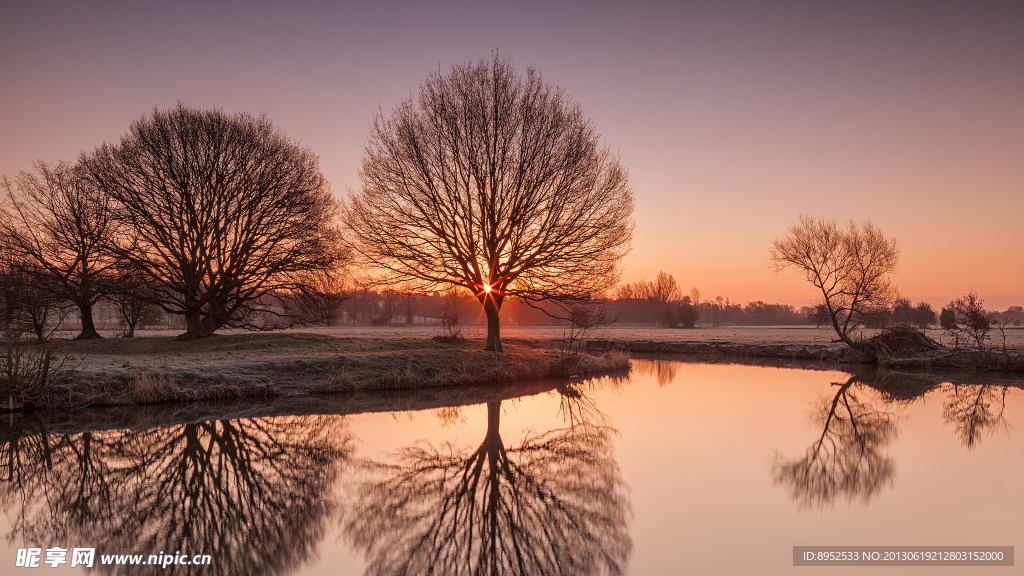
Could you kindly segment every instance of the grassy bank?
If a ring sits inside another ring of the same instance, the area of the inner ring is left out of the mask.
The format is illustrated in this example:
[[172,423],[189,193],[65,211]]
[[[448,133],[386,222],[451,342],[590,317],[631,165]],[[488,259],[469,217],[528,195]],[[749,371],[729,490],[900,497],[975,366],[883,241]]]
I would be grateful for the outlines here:
[[649,355],[675,355],[699,358],[711,361],[717,358],[748,359],[778,359],[832,363],[836,365],[849,364],[875,364],[886,367],[918,369],[950,369],[955,370],[1024,373],[1024,350],[1017,348],[992,348],[981,351],[937,345],[923,349],[905,349],[887,346],[871,351],[860,351],[852,349],[845,344],[797,344],[773,343],[759,344],[707,341],[688,342],[628,341],[609,341],[608,345],[634,354]]
[[218,336],[193,342],[180,342],[168,337],[53,342],[47,345],[62,363],[61,368],[50,373],[45,390],[23,398],[26,404],[47,408],[67,408],[79,406],[127,405],[261,397],[291,397],[375,390],[390,390],[503,383],[554,376],[584,375],[628,369],[628,357],[620,353],[571,356],[560,352],[509,344],[501,354],[482,351],[482,342],[469,340],[340,338],[319,334],[281,333]]

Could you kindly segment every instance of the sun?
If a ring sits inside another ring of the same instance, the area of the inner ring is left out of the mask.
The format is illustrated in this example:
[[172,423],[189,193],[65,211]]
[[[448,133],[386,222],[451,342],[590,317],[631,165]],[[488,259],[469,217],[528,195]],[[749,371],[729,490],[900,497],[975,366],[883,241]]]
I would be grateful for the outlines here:
[[492,290],[492,288],[490,284],[484,282],[483,287],[484,292],[489,294]]

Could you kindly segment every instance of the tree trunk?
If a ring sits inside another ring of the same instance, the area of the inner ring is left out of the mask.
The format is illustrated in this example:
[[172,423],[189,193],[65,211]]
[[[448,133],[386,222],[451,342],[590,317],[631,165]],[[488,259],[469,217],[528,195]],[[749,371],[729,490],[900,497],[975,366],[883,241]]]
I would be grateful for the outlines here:
[[97,339],[102,338],[96,330],[92,313],[92,305],[88,303],[80,303],[78,306],[80,311],[81,321],[81,333],[75,338],[76,340],[91,339]]
[[488,328],[488,335],[485,350],[490,351],[503,352],[500,337],[499,315],[500,305],[500,297],[496,298],[489,295],[484,295],[484,307]]
[[186,325],[186,332],[176,337],[176,340],[183,341],[195,340],[206,337],[210,335],[205,329],[203,319],[200,310],[196,309],[185,313]]

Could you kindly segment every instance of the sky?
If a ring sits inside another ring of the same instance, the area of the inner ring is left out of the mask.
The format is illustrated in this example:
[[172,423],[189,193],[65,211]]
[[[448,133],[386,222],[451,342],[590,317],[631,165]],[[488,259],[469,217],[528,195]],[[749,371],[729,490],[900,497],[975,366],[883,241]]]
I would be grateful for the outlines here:
[[636,199],[636,232],[621,280],[653,279],[661,270],[672,274],[686,292],[696,286],[705,298],[809,304],[813,295],[809,285],[796,273],[775,274],[766,259],[770,246],[802,213],[844,221],[870,219],[901,246],[900,268],[894,278],[905,296],[940,306],[973,288],[991,309],[1024,304],[1024,3],[1020,2],[534,2],[173,2],[40,2],[6,3],[0,10],[0,173],[12,177],[37,161],[74,160],[103,142],[118,140],[136,117],[181,101],[193,107],[264,113],[289,136],[319,155],[323,172],[339,197],[360,186],[357,172],[372,117],[414,94],[425,74],[500,52],[522,72],[530,65],[576,100],[627,169]]

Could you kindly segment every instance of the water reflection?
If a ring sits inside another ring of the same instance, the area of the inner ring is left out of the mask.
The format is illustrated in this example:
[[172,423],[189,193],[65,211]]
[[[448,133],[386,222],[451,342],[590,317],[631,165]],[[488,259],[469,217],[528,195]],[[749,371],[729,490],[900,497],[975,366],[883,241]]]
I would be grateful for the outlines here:
[[772,475],[774,483],[785,487],[800,508],[823,508],[834,505],[836,499],[859,500],[867,504],[885,487],[894,485],[895,463],[884,451],[898,434],[895,416],[886,404],[854,388],[858,381],[858,376],[851,376],[845,383],[835,383],[839,387],[832,398],[822,398],[811,416],[823,431],[800,459],[788,459],[777,453],[772,466]]
[[639,375],[643,377],[654,377],[660,387],[666,386],[674,382],[683,363],[676,361],[654,360],[641,360],[632,362],[632,369]]
[[[7,428],[0,450],[7,474],[0,490],[0,505],[12,520],[10,539],[45,545],[96,546],[98,553],[155,555],[166,551],[213,555],[213,566],[177,567],[183,573],[226,574],[277,574],[291,571],[314,554],[334,507],[330,494],[339,467],[352,454],[352,436],[342,418],[331,416],[301,416],[211,421],[143,430],[117,430],[71,434],[26,433],[21,429]],[[157,566],[100,566],[100,570],[136,574],[163,571]]]
[[579,388],[564,388],[562,408],[570,427],[539,433],[528,433],[516,447],[506,447],[499,433],[502,402],[487,402],[487,431],[479,447],[460,449],[448,442],[436,447],[424,441],[393,454],[386,462],[368,462],[353,506],[343,521],[343,531],[354,547],[367,556],[367,574],[382,575],[446,574],[575,575],[623,574],[632,546],[628,525],[631,513],[628,491],[614,458],[611,440],[614,430],[595,419],[596,408]]
[[945,387],[946,398],[943,405],[943,419],[954,427],[955,432],[965,448],[971,450],[977,446],[984,432],[1009,431],[1011,427],[1004,417],[1008,387],[1004,386],[951,384]]
[[822,431],[801,459],[789,459],[776,453],[771,472],[773,482],[787,489],[800,509],[833,507],[837,500],[869,502],[880,494],[883,489],[893,487],[895,478],[895,462],[885,452],[898,434],[898,412],[932,393],[943,393],[943,420],[954,428],[956,435],[967,450],[975,449],[986,432],[1009,431],[1011,427],[1005,417],[1006,398],[1010,385],[941,383],[941,377],[930,373],[910,374],[877,370],[855,374],[843,383],[834,383],[838,388],[833,396],[820,399],[810,418]]

